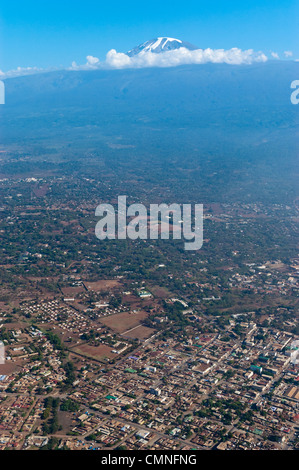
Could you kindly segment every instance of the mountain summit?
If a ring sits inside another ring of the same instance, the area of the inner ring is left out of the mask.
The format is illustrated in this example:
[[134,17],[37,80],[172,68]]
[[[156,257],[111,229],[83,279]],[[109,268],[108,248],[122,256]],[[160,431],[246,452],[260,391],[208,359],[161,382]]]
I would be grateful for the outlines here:
[[145,52],[160,53],[173,50],[178,49],[183,47],[189,50],[195,50],[199,48],[187,42],[182,41],[178,39],[166,37],[157,37],[159,38],[152,39],[144,43],[139,45],[128,52],[127,51],[127,55],[131,57],[140,54],[141,52]]

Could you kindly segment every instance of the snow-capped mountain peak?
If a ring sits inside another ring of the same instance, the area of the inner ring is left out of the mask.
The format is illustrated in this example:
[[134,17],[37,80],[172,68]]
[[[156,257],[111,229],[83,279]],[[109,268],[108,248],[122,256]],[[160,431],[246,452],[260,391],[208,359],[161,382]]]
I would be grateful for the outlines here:
[[159,38],[152,39],[134,48],[126,54],[131,57],[139,54],[145,52],[160,53],[181,48],[183,47],[190,50],[194,50],[198,48],[197,47],[187,42],[178,39],[167,37],[157,37]]

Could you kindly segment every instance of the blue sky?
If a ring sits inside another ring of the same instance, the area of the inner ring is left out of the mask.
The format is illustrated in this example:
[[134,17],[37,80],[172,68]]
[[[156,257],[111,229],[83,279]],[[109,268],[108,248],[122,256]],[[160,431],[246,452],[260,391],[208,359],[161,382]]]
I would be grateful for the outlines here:
[[21,67],[35,66],[42,68],[68,66],[74,61],[80,64],[86,62],[87,54],[104,60],[109,49],[115,49],[119,52],[125,52],[142,42],[160,36],[168,36],[178,38],[192,43],[200,48],[227,49],[234,47],[262,51],[271,58],[271,52],[277,53],[280,58],[285,58],[284,51],[293,51],[293,59],[299,59],[299,43],[298,38],[299,24],[299,0],[267,0],[240,2],[242,1],[179,1],[175,0],[101,1],[86,0],[18,1],[11,0],[0,6],[0,70],[5,71]]

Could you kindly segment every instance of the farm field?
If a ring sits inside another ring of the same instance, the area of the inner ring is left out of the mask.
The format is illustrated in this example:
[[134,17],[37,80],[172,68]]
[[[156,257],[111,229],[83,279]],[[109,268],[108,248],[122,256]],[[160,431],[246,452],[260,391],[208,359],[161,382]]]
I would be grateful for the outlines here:
[[140,322],[146,318],[148,314],[145,311],[141,310],[135,313],[123,312],[112,315],[101,319],[101,323],[110,328],[115,332],[119,334],[123,334],[124,332],[140,325]]
[[106,345],[92,346],[88,344],[82,344],[76,346],[72,348],[72,352],[101,361],[103,361],[107,358],[110,359],[116,356],[112,352],[113,348],[110,347]]

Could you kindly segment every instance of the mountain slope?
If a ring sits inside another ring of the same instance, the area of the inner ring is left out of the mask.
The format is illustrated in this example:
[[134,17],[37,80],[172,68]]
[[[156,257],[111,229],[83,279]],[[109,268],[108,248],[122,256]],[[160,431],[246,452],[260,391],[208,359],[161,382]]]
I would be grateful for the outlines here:
[[156,53],[160,53],[164,52],[178,49],[183,47],[189,50],[195,50],[199,48],[187,42],[178,39],[166,37],[157,37],[159,38],[152,39],[144,43],[139,45],[128,52],[127,53],[128,56],[132,57],[141,53],[148,52]]
[[273,62],[240,66],[221,64],[193,65],[165,68],[52,72],[5,80],[6,104],[0,107],[0,128],[1,144],[0,175],[27,173],[31,177],[34,169],[42,174],[45,170],[58,171],[62,174],[87,173],[103,178],[114,174],[119,182],[129,170],[131,178],[149,179],[155,184],[156,180],[172,180],[174,184],[183,178],[186,184],[180,187],[189,196],[200,189],[199,201],[204,197],[211,200],[218,199],[231,201],[235,197],[247,201],[262,197],[280,204],[283,197],[293,201],[297,185],[298,157],[298,107],[291,104],[291,83],[299,74],[299,62]]

